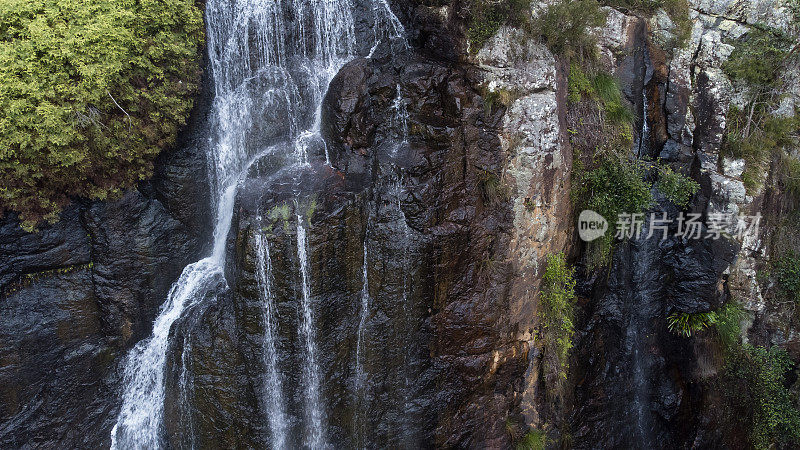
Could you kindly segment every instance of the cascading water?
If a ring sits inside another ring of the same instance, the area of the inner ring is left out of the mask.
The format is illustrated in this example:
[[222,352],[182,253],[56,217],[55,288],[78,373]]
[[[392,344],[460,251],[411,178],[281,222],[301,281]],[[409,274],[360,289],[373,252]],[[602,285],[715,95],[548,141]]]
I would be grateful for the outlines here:
[[363,248],[362,279],[362,283],[361,300],[359,312],[359,324],[357,333],[356,356],[356,369],[355,369],[357,384],[357,389],[363,387],[364,379],[365,375],[363,370],[362,357],[362,347],[364,330],[367,318],[369,314],[369,289],[367,267],[368,259],[366,237]]
[[261,299],[264,305],[263,319],[264,327],[264,346],[265,350],[264,361],[267,371],[267,376],[264,384],[266,393],[265,406],[272,435],[271,443],[273,448],[281,449],[286,447],[286,435],[288,428],[288,422],[284,408],[281,377],[278,365],[278,353],[276,343],[276,317],[273,291],[272,286],[272,268],[268,242],[260,233],[255,235],[257,258],[256,276],[260,291]]
[[[264,156],[287,156],[291,164],[301,166],[308,163],[312,151],[327,154],[320,132],[320,107],[329,82],[342,66],[360,52],[374,50],[379,40],[397,37],[404,31],[384,0],[365,0],[373,12],[373,42],[357,42],[353,18],[354,0],[209,0],[206,5],[207,38],[210,69],[214,85],[214,96],[210,116],[212,130],[207,155],[212,204],[215,214],[212,251],[209,256],[186,267],[171,289],[154,322],[152,335],[137,344],[126,358],[123,379],[122,405],[111,434],[112,448],[160,448],[164,446],[163,425],[167,355],[171,327],[188,309],[209,295],[227,288],[224,273],[227,237],[230,229],[237,187],[254,163]],[[320,382],[314,351],[313,319],[304,225],[298,216],[298,257],[301,261],[302,295],[302,333],[306,347],[306,383],[308,427],[307,445],[316,448],[324,447],[323,410],[319,394]],[[271,410],[270,417],[274,447],[280,447],[283,435],[281,413]],[[268,380],[271,397],[281,389]],[[267,377],[273,361],[267,356]],[[270,355],[269,340],[265,338],[266,354]],[[260,276],[267,283],[268,275],[263,272]]]
[[302,217],[298,213],[297,218],[297,254],[300,265],[302,295],[301,304],[302,314],[300,332],[305,346],[304,385],[308,426],[307,445],[314,449],[324,447],[323,413],[320,401],[320,392],[319,368],[316,355],[316,340],[315,336],[307,258],[307,251],[308,243],[306,237],[306,232]]

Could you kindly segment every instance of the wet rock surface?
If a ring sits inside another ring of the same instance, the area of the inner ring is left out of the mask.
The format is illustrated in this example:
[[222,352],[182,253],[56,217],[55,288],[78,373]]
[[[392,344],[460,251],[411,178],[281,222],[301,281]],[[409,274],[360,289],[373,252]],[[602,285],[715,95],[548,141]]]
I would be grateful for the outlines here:
[[63,213],[59,222],[34,233],[24,232],[12,215],[0,220],[0,387],[0,447],[6,448],[67,446],[72,447],[100,447],[107,445],[117,407],[118,367],[128,348],[150,333],[151,324],[172,283],[184,266],[196,258],[206,240],[199,225],[208,219],[206,209],[205,162],[201,145],[203,137],[200,117],[194,117],[194,124],[180,138],[176,150],[166,152],[158,158],[155,177],[135,191],[126,192],[119,200],[107,202],[76,202]]
[[[565,419],[543,395],[537,293],[546,255],[573,247],[569,185],[572,157],[564,124],[566,65],[539,43],[522,40],[520,30],[505,28],[471,56],[464,41],[466,5],[401,1],[391,4],[407,28],[408,47],[384,44],[343,67],[331,84],[322,106],[322,131],[328,147],[313,148],[309,166],[287,170],[281,157],[265,156],[238,190],[224,281],[174,323],[167,355],[164,444],[169,447],[260,448],[271,442],[266,395],[264,302],[257,277],[257,236],[269,243],[277,325],[275,342],[286,401],[290,447],[303,446],[305,384],[298,226],[306,230],[310,297],[320,371],[325,439],[336,447],[382,447],[510,448],[514,429],[557,425],[575,448],[721,447],[724,427],[707,411],[715,404],[706,383],[719,367],[703,337],[690,341],[667,331],[665,317],[672,312],[696,313],[717,309],[734,291],[754,300],[745,307],[758,318],[751,334],[757,341],[797,347],[798,337],[770,321],[754,274],[764,250],[762,242],[641,240],[619,243],[608,271],[593,275],[581,272],[579,310]],[[209,249],[205,146],[203,102],[179,145],[159,158],[153,179],[114,202],[78,202],[64,212],[61,221],[34,234],[24,233],[11,216],[0,220],[0,447],[107,447],[119,402],[120,367],[129,348],[151,332],[152,321],[181,269]],[[741,179],[743,161],[720,158],[728,108],[738,95],[720,68],[746,24],[777,19],[763,1],[740,9],[735,2],[695,2],[691,8],[696,24],[688,45],[667,56],[655,42],[670,23],[662,17],[646,20],[609,8],[608,25],[599,31],[600,59],[621,78],[623,93],[641,121],[645,108],[651,133],[641,156],[658,157],[701,182],[702,189],[687,209],[697,213],[755,211],[771,201],[768,194],[748,196]],[[267,110],[258,136],[282,135]],[[660,205],[674,218],[679,212],[656,192]],[[356,17],[356,32],[369,33],[365,17]],[[515,96],[498,102],[497,94],[511,91]]]

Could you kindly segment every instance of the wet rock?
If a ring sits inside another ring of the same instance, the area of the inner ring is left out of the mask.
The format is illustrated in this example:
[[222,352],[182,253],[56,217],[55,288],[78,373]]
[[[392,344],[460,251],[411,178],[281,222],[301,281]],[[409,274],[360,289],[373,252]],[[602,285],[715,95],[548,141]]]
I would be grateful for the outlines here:
[[[198,132],[195,140],[182,134],[179,149],[162,154],[157,161],[154,178],[115,201],[103,202],[77,201],[62,213],[60,221],[35,233],[25,233],[11,214],[0,220],[0,342],[0,404],[0,447],[102,447],[108,445],[118,406],[119,369],[128,348],[150,332],[152,321],[170,286],[184,265],[196,258],[203,246],[204,238],[198,225],[208,220],[207,211],[198,206],[207,202],[198,200],[206,195],[205,161],[196,144],[202,135]],[[192,122],[199,128],[200,116]]]

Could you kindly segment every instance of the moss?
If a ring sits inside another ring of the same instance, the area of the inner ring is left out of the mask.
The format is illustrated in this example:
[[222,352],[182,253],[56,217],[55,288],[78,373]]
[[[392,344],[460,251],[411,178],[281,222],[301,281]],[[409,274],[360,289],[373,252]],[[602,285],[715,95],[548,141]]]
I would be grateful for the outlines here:
[[288,231],[290,227],[289,222],[291,212],[288,204],[284,203],[272,208],[267,215],[267,218],[273,223],[274,223],[280,220],[282,221],[284,226],[284,230]]
[[41,220],[56,221],[59,213],[75,196],[99,199],[113,197],[151,175],[154,158],[161,150],[174,142],[179,127],[184,124],[191,109],[199,78],[199,51],[203,38],[202,14],[192,0],[173,0],[166,2],[143,2],[132,0],[0,0],[0,130],[0,172],[3,182],[0,192],[0,213],[4,209],[18,212],[26,229],[33,229]]
[[41,279],[53,276],[67,274],[82,270],[86,270],[91,271],[95,265],[92,261],[87,263],[69,265],[57,268],[23,274],[16,280],[11,283],[4,289],[0,291],[0,298],[6,298],[10,296],[21,289],[30,285],[34,282]]

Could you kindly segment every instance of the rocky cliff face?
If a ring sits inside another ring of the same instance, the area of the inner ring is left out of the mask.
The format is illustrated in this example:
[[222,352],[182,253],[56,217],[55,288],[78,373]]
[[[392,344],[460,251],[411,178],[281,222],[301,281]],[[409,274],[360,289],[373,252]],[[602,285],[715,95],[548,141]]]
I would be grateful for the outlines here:
[[194,260],[208,239],[202,232],[208,212],[205,208],[207,193],[204,175],[202,104],[190,126],[181,136],[179,148],[159,156],[155,179],[111,202],[77,202],[64,213],[59,222],[32,234],[23,231],[13,216],[4,217],[0,226],[0,336],[0,385],[0,446],[12,448],[64,445],[76,447],[95,447],[108,445],[110,427],[118,405],[115,399],[119,383],[119,369],[127,349],[149,334],[152,322],[167,292],[184,265]]
[[[306,284],[314,310],[326,435],[335,446],[505,448],[528,427],[545,428],[553,438],[569,438],[574,447],[711,447],[725,445],[725,425],[715,419],[708,381],[721,366],[718,360],[709,363],[710,338],[683,339],[666,330],[668,313],[710,311],[734,295],[745,300],[754,322],[750,339],[788,347],[797,358],[797,335],[787,312],[771,310],[761,295],[755,269],[768,257],[767,228],[753,241],[645,241],[619,244],[607,273],[593,275],[580,264],[582,248],[574,233],[570,184],[573,154],[568,131],[567,78],[570,64],[516,29],[505,26],[478,51],[468,52],[464,35],[469,6],[458,2],[398,2],[391,5],[406,27],[409,46],[383,45],[344,66],[332,81],[322,106],[322,127],[330,163],[313,163],[299,173],[276,170],[280,162],[263,160],[239,189],[228,243],[227,291],[195,304],[173,325],[167,359],[164,435],[169,446],[261,447],[267,445],[269,406],[264,404],[266,350],[262,270],[264,238],[269,242],[273,301],[279,318],[275,332],[286,392],[299,392],[303,385],[300,298]],[[113,202],[77,203],[54,225],[27,235],[10,216],[0,224],[0,447],[106,446],[119,406],[120,370],[127,350],[150,333],[151,324],[173,281],[208,245],[204,123],[211,92],[207,92],[177,149],[161,156],[154,179]],[[729,105],[743,98],[720,69],[732,49],[725,39],[741,37],[746,27],[760,21],[788,28],[786,14],[769,2],[696,2],[691,7],[694,29],[684,48],[664,51],[675,30],[669,18],[659,13],[648,19],[609,8],[607,25],[596,31],[602,64],[620,79],[627,102],[647,124],[646,153],[699,180],[702,189],[689,206],[691,212],[762,212],[775,216],[779,193],[745,191],[740,162],[720,156]],[[566,250],[580,266],[578,327],[565,396],[555,400],[544,394],[539,292],[547,255]],[[303,398],[287,398],[288,427],[301,427]],[[791,111],[800,101],[796,82],[781,107]],[[675,218],[679,211],[657,194],[658,206]],[[301,228],[309,244],[301,257]]]

